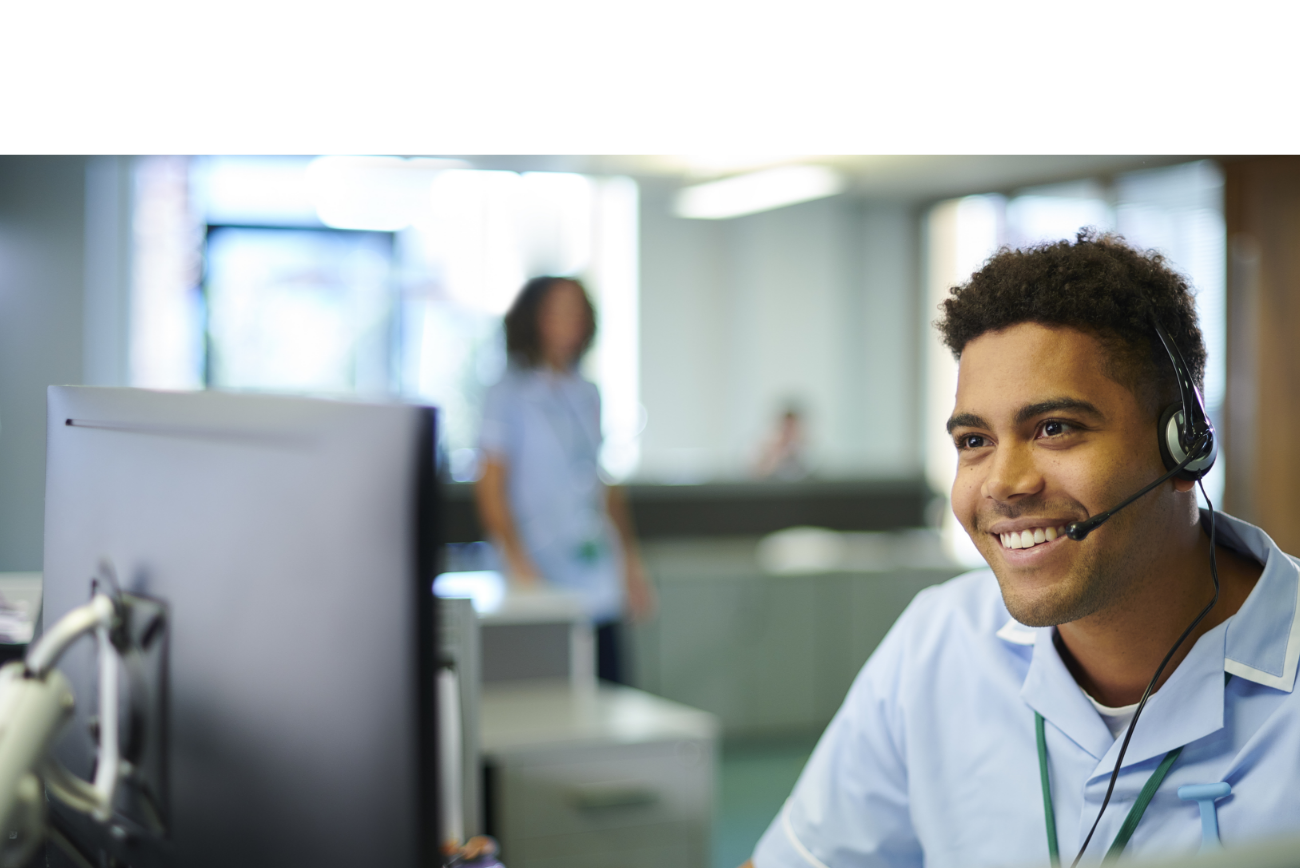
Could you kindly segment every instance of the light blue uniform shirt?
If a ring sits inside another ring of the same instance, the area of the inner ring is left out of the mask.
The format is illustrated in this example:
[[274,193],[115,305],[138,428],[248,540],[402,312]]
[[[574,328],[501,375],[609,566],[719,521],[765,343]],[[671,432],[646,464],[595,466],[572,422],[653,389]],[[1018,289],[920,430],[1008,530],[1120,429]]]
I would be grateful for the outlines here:
[[601,444],[599,389],[575,373],[559,374],[550,369],[513,367],[486,393],[479,445],[484,453],[501,461],[506,467],[508,500],[520,539],[546,581],[577,594],[595,622],[618,619],[623,606],[622,553],[606,509],[604,485],[599,476],[598,455]]
[[[1116,740],[1058,656],[1051,628],[1030,629],[1010,619],[992,571],[982,569],[919,593],[865,665],[817,746],[788,800],[756,847],[755,868],[823,866],[1009,866],[1049,864],[1035,732],[1035,710],[1045,717],[1050,776],[1061,858],[1068,866],[1097,816],[1122,740]],[[1125,855],[1192,854],[1201,847],[1202,825],[1197,804],[1177,797],[1180,785],[1228,782],[1232,792],[1216,804],[1223,845],[1295,833],[1300,827],[1300,698],[1293,692],[1300,649],[1300,569],[1262,530],[1218,512],[1218,541],[1264,563],[1263,575],[1237,614],[1203,635],[1160,690],[1151,697],[1136,727],[1116,787],[1084,861],[1095,865],[1109,848],[1138,793],[1169,750],[1185,745],[1128,843]]]

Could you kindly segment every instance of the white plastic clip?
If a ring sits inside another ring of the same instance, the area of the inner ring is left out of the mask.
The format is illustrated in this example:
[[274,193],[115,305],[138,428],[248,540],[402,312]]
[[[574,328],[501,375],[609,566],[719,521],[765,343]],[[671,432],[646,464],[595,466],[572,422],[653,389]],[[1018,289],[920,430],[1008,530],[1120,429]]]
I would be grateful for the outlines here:
[[78,778],[56,761],[46,762],[43,772],[48,790],[71,807],[91,815],[99,821],[108,821],[112,815],[115,792],[122,770],[118,733],[118,679],[119,657],[110,637],[117,620],[116,604],[105,594],[97,592],[89,603],[66,614],[29,649],[26,660],[27,673],[32,677],[44,679],[69,647],[80,637],[93,631],[96,639],[99,681],[98,749],[96,771],[93,784]]

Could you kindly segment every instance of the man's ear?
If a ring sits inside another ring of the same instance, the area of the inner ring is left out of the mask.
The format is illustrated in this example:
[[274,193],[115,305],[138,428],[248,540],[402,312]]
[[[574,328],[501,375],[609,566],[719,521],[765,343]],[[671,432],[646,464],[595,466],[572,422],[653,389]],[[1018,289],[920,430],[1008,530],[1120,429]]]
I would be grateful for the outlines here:
[[1196,481],[1192,480],[1187,480],[1175,477],[1172,481],[1176,491],[1183,493],[1189,492],[1194,489],[1196,485]]

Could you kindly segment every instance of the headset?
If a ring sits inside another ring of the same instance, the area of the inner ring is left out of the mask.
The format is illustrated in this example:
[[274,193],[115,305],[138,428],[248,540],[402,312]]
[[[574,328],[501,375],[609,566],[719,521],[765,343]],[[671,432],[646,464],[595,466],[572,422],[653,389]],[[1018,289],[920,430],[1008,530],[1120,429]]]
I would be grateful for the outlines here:
[[1168,406],[1163,413],[1158,428],[1158,440],[1163,461],[1167,469],[1183,468],[1177,471],[1178,478],[1190,481],[1199,481],[1209,472],[1217,456],[1217,444],[1214,428],[1205,409],[1201,393],[1196,387],[1187,364],[1176,344],[1153,316],[1152,325],[1168,354],[1175,372],[1180,394],[1180,403]]
[[1129,724],[1099,813],[1071,867],[1076,868],[1091,839],[1109,802],[1136,724],[1163,671],[1178,649],[1217,603],[1220,587],[1215,554],[1216,543],[1214,509],[1200,481],[1209,472],[1218,454],[1214,428],[1186,362],[1180,350],[1152,313],[1151,324],[1167,353],[1174,370],[1180,394],[1179,401],[1166,407],[1161,415],[1157,430],[1160,453],[1167,472],[1110,510],[1066,526],[1065,535],[1075,541],[1082,541],[1094,530],[1127,506],[1174,477],[1198,483],[1210,509],[1210,565],[1214,588],[1214,597],[1170,649],[1148,685]]
[[1110,510],[1067,525],[1064,532],[1071,540],[1080,541],[1118,512],[1171,478],[1199,482],[1210,470],[1217,456],[1217,445],[1214,428],[1181,351],[1152,314],[1151,322],[1172,363],[1180,394],[1179,402],[1168,405],[1161,415],[1157,430],[1159,450],[1167,473]]

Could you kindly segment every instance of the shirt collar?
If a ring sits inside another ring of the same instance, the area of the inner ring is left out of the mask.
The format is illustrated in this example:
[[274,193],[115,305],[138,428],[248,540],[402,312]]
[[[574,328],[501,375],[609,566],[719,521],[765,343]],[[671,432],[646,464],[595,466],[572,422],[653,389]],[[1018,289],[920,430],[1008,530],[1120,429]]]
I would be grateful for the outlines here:
[[[1161,720],[1160,726],[1138,724],[1124,764],[1135,764],[1209,734],[1223,726],[1223,671],[1286,692],[1293,691],[1300,654],[1300,569],[1261,529],[1216,511],[1216,531],[1220,542],[1255,557],[1265,566],[1259,580],[1238,613],[1203,636],[1158,693],[1152,696],[1142,714],[1142,721]],[[996,634],[1010,644],[1035,646],[1033,656],[1021,693],[1023,699],[1092,756],[1102,759],[1120,748],[1063,663],[1053,641],[1054,628],[1029,628],[1011,619]],[[1202,522],[1209,522],[1208,513],[1203,512]]]
[[[1222,729],[1224,716],[1223,655],[1226,624],[1220,624],[1202,636],[1161,688],[1149,698],[1125,756],[1124,767],[1140,763]],[[1109,774],[1122,741],[1115,738],[1066,667],[1053,641],[1054,628],[1035,629],[1034,655],[1020,694],[1023,700],[1099,762],[1095,774]]]
[[[1262,529],[1221,513],[1216,513],[1217,533],[1222,535],[1226,544],[1254,557],[1265,566],[1256,585],[1238,612],[1228,621],[1223,664],[1224,671],[1271,688],[1289,692],[1294,690],[1300,647],[1300,569],[1292,558],[1286,555]],[[1209,519],[1203,514],[1203,523]]]
[[1054,627],[1034,628],[1034,652],[1020,695],[1027,704],[1092,756],[1100,760],[1115,740],[1096,711],[1091,705],[1060,657],[1053,640]]

